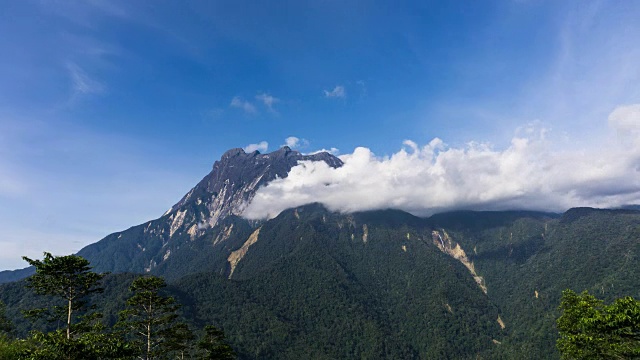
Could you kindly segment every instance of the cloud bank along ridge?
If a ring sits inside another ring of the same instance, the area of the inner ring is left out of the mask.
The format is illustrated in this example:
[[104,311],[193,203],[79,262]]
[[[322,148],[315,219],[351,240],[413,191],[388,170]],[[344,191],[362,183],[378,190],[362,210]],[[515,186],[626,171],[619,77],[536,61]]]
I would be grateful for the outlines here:
[[285,209],[315,202],[322,203],[332,211],[349,212],[391,208],[404,210],[417,215],[429,215],[437,212],[459,209],[491,210],[524,209],[551,211],[561,211],[577,206],[611,207],[640,203],[640,104],[616,108],[609,117],[609,126],[617,132],[617,136],[595,142],[591,148],[579,150],[552,150],[553,146],[545,137],[546,130],[532,126],[521,130],[512,140],[506,149],[499,151],[486,144],[470,143],[462,148],[449,147],[437,137],[422,147],[407,139],[402,149],[389,157],[376,157],[368,148],[358,147],[353,153],[339,156],[344,163],[344,167],[333,169],[323,162],[303,162],[292,168],[287,178],[274,180],[259,190],[242,215],[251,219],[273,218]]

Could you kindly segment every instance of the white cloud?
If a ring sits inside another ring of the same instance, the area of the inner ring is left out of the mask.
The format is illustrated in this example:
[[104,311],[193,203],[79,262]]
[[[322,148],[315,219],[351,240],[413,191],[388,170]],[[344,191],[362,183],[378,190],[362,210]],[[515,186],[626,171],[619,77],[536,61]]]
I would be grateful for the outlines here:
[[290,136],[285,139],[285,144],[281,145],[283,146],[287,146],[293,149],[308,146],[309,144],[308,140],[299,138],[294,136]]
[[619,106],[609,115],[608,119],[609,125],[620,133],[625,133],[636,132],[640,131],[640,104],[632,104],[634,105]]
[[244,149],[245,152],[250,153],[255,151],[266,152],[268,148],[268,142],[264,141],[255,144],[251,144],[247,145]]
[[255,99],[260,101],[267,107],[269,111],[274,112],[276,110],[272,107],[277,103],[281,100],[277,98],[272,96],[271,95],[266,93],[261,93],[263,94],[256,95]]
[[340,152],[339,149],[335,148],[336,147],[332,147],[329,149],[321,148],[323,149],[313,151],[309,153],[307,153],[307,155],[311,155],[320,153],[325,152],[329,153],[335,156],[338,156]]
[[273,217],[285,209],[313,202],[323,203],[331,210],[347,212],[389,208],[401,209],[419,215],[427,215],[437,212],[456,209],[524,209],[562,211],[575,206],[610,207],[640,202],[640,136],[635,137],[631,145],[621,143],[612,138],[603,139],[591,148],[574,151],[557,151],[545,137],[545,129],[527,127],[513,138],[507,148],[498,151],[488,144],[471,143],[459,148],[450,147],[437,138],[422,147],[412,141],[405,141],[404,148],[389,157],[376,157],[369,149],[362,147],[356,148],[353,153],[340,156],[344,163],[343,167],[334,170],[323,162],[303,162],[292,169],[287,178],[275,180],[259,190],[244,215],[249,218]]
[[244,100],[241,97],[237,96],[231,100],[230,105],[232,107],[241,109],[246,113],[250,114],[254,114],[258,112],[257,111],[254,105],[248,101]]
[[346,98],[346,91],[344,87],[345,86],[337,85],[334,89],[330,91],[328,90],[323,90],[326,98]]

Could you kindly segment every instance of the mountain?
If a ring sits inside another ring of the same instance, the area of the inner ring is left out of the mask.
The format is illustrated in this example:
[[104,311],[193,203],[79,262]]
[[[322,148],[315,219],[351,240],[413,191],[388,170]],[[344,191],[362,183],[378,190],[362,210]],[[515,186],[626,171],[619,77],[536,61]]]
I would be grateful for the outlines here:
[[[211,171],[178,202],[159,218],[107,236],[101,240],[80,250],[77,254],[90,260],[96,271],[105,272],[149,272],[164,263],[172,256],[179,256],[181,246],[201,237],[215,237],[214,244],[224,244],[234,233],[243,237],[248,230],[245,224],[239,225],[236,220],[224,221],[229,217],[237,219],[260,187],[277,178],[285,178],[293,166],[297,165],[299,161],[323,161],[335,168],[344,165],[340,159],[326,152],[309,155],[304,155],[285,146],[277,151],[267,154],[262,154],[257,151],[248,153],[239,148],[229,150],[223,154],[220,160],[215,162]],[[0,283],[19,280],[32,274],[34,269],[27,268],[21,270],[0,272]]]
[[[231,150],[215,163],[211,172],[161,218],[110,235],[78,253],[90,260],[96,270],[114,272],[107,279],[105,293],[91,300],[113,321],[135,272],[165,276],[170,285],[168,291],[184,305],[183,316],[196,327],[212,323],[221,327],[242,359],[432,359],[557,359],[555,320],[562,290],[588,291],[607,301],[629,295],[640,299],[640,212],[633,208],[619,209],[573,208],[561,214],[526,211],[456,211],[420,218],[399,210],[384,210],[346,214],[332,212],[317,203],[286,210],[271,220],[256,222],[238,216],[259,187],[278,177],[284,177],[299,160],[324,161],[336,168],[343,164],[328,153],[307,156],[285,148],[270,154],[246,153],[240,149]],[[19,310],[39,301],[19,281],[0,285],[0,297],[21,333],[31,326],[19,316]]]
[[[485,212],[460,211],[420,218],[401,211],[389,210],[349,214],[333,213],[317,203],[285,211],[275,218],[258,224],[230,215],[217,226],[221,230],[183,245],[184,257],[172,257],[150,271],[170,278],[170,291],[184,306],[184,316],[196,327],[212,322],[221,327],[242,359],[357,358],[380,359],[448,358],[453,359],[559,359],[555,349],[557,309],[562,290],[569,288],[579,291],[588,290],[607,301],[626,295],[640,297],[640,268],[636,265],[640,252],[640,211],[578,208],[559,214],[519,211]],[[118,309],[107,299],[124,299],[131,274],[113,274],[107,284],[108,290],[93,301],[109,309],[108,318],[114,319]],[[30,297],[18,281],[0,286],[0,300],[8,304],[9,312],[17,319],[19,306],[25,307]],[[239,229],[224,241],[227,245],[213,244],[216,237],[232,226]],[[29,328],[25,320],[15,320],[23,330]]]

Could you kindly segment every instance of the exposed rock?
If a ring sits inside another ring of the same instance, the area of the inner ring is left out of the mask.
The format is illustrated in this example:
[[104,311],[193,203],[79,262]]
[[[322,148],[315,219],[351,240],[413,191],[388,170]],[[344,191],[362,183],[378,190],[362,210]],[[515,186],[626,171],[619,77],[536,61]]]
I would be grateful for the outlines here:
[[230,273],[228,278],[231,279],[236,267],[240,261],[246,254],[250,246],[257,242],[259,234],[261,228],[258,228],[253,232],[245,242],[241,248],[237,250],[232,252],[227,259],[229,263],[230,267]]
[[447,233],[442,229],[442,234],[438,231],[432,231],[432,239],[434,244],[443,252],[449,255],[463,264],[467,268],[482,291],[487,295],[487,288],[483,278],[476,273],[474,263],[470,261],[462,247],[457,243],[453,247],[453,242]]

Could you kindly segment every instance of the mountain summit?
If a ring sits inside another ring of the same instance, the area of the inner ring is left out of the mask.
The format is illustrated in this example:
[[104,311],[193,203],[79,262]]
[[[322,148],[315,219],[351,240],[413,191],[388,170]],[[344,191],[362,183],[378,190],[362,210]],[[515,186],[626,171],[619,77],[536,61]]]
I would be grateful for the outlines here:
[[213,227],[221,220],[230,215],[241,215],[244,209],[253,198],[258,188],[277,178],[286,178],[290,170],[301,161],[324,161],[330,166],[336,168],[342,166],[343,162],[335,156],[325,152],[309,155],[304,155],[285,146],[276,151],[268,154],[262,154],[257,151],[246,153],[243,149],[237,148],[226,151],[220,160],[214,163],[212,171],[206,176],[177,203],[168,210],[165,215],[172,214],[174,223],[181,223],[180,227],[186,225],[183,220],[188,209],[195,206],[197,211],[193,220],[188,223],[191,227],[200,223],[200,229],[204,226]]
[[[226,151],[219,160],[214,163],[211,172],[207,175],[180,200],[159,218],[107,236],[101,240],[80,250],[77,254],[90,260],[95,270],[106,272],[149,272],[167,259],[185,244],[204,236],[210,236],[218,232],[217,226],[228,217],[239,217],[250,202],[259,188],[278,178],[285,178],[291,169],[301,161],[323,161],[335,168],[342,166],[343,162],[338,158],[326,152],[306,155],[285,146],[276,151],[264,155],[257,151],[246,153],[242,148],[236,148]],[[0,272],[0,283],[17,280],[32,275],[33,269]],[[234,230],[232,226],[222,227],[227,232],[218,238],[218,242],[229,239],[234,231],[238,231],[242,226],[237,225]]]
[[[287,177],[289,171],[301,161],[324,161],[332,167],[339,167],[344,164],[340,159],[326,152],[309,155],[304,155],[285,146],[278,150],[264,155],[257,151],[247,153],[241,148],[230,149],[222,155],[221,159],[215,162],[211,171],[179,201],[174,205],[160,218],[129,229],[120,233],[111,234],[97,243],[85,247],[78,254],[90,260],[97,271],[109,271],[148,272],[165,262],[173,255],[184,253],[186,246],[201,237],[212,238],[215,244],[223,243],[237,233],[244,235],[248,225],[245,220],[234,226],[234,220],[241,216],[243,211],[252,199],[258,189],[273,180]],[[225,226],[220,226],[228,217],[232,217]]]

